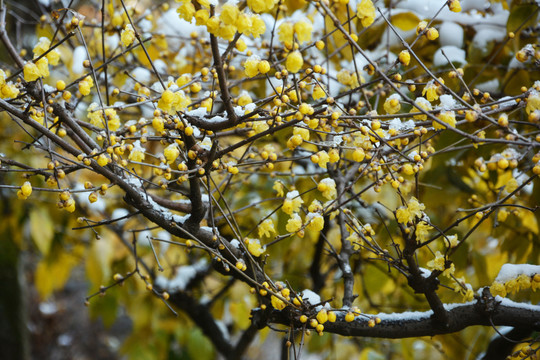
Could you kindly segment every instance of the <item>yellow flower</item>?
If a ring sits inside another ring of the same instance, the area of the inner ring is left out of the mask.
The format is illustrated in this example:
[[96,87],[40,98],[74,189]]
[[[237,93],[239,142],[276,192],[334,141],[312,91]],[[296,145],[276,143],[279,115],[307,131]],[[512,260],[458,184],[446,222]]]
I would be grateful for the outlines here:
[[247,248],[251,255],[258,257],[265,252],[265,251],[264,247],[262,247],[259,240],[257,239],[251,239],[247,238],[245,242],[247,246]]
[[321,212],[323,208],[322,209],[322,204],[317,200],[313,200],[311,204],[309,205],[308,210],[308,211],[312,213]]
[[259,57],[255,55],[253,55],[245,61],[244,66],[244,71],[247,77],[252,77],[256,76],[259,72],[258,66],[260,61]]
[[248,7],[254,12],[259,13],[271,10],[274,6],[275,4],[274,0],[248,0],[247,3]]
[[1,85],[0,86],[0,96],[2,99],[6,99],[15,98],[17,97],[20,91],[12,82],[8,82],[10,83],[5,83]]
[[86,76],[83,80],[79,82],[78,87],[81,94],[85,96],[89,94],[91,89],[92,88],[94,84],[93,80],[91,76]]
[[528,115],[529,114],[537,110],[540,110],[540,95],[538,92],[534,91],[529,94],[529,95],[527,99],[526,111]]
[[416,237],[416,241],[419,242],[423,242],[427,240],[427,236],[429,235],[429,231],[433,228],[430,225],[423,221],[420,221],[416,226],[416,232],[415,230]]
[[323,151],[319,151],[317,154],[319,158],[318,165],[322,168],[326,169],[327,167],[327,163],[329,162],[330,158],[328,154],[325,150],[321,150]]
[[[422,97],[418,97],[420,98],[416,98],[415,103],[410,112],[413,113],[420,112],[419,108],[420,108],[426,111],[431,111],[432,107],[429,101]],[[414,115],[413,118],[417,120],[425,120],[427,119],[427,115],[421,114],[419,115]],[[416,107],[415,106],[418,106],[418,108]]]
[[432,260],[427,263],[427,267],[432,270],[436,270],[443,271],[445,270],[445,259],[443,255],[438,251],[437,251],[435,255],[435,259]]
[[24,76],[24,80],[28,82],[34,81],[41,77],[41,74],[37,66],[37,65],[32,62],[28,62],[24,65],[23,72]]
[[396,94],[393,95],[387,98],[383,106],[385,111],[389,114],[394,114],[398,112],[401,108],[401,106],[399,100],[400,96]]
[[461,5],[459,1],[460,0],[450,0],[450,2],[448,4],[449,9],[453,12],[460,12],[462,8],[461,9]]
[[152,126],[156,131],[157,133],[161,133],[165,130],[164,125],[164,121],[163,117],[159,116],[155,117],[154,117],[152,121]]
[[221,15],[220,13],[220,18],[222,22],[228,25],[233,25],[236,23],[239,13],[239,7],[231,3],[226,3],[226,4],[222,6]]
[[133,143],[133,148],[130,152],[128,159],[131,161],[140,162],[144,161],[145,157],[145,150],[143,146],[141,145],[139,140],[138,140]]
[[301,20],[295,23],[294,26],[294,31],[296,34],[297,38],[300,43],[301,44],[305,42],[309,42],[311,40],[313,29],[312,23],[309,20],[305,19],[306,20]]
[[292,73],[296,73],[302,69],[304,62],[301,52],[297,50],[288,55],[286,61],[286,67],[288,71]]
[[374,22],[375,16],[375,8],[371,0],[362,0],[357,6],[357,15],[360,20],[361,20],[362,26],[366,27],[370,25]]
[[493,296],[495,296],[500,295],[498,296],[504,297],[507,295],[507,291],[506,290],[505,285],[499,282],[493,282],[493,283],[490,288],[490,291]]
[[132,44],[135,39],[135,33],[133,28],[131,24],[127,24],[124,28],[121,33],[121,41],[124,46],[124,47],[128,47]]
[[431,28],[430,27],[426,33],[427,38],[432,41],[437,39],[439,36],[438,30],[432,27]]
[[410,218],[410,214],[407,208],[405,207],[401,207],[396,210],[396,217],[398,222],[404,224],[408,223]]
[[44,57],[36,61],[36,65],[40,73],[40,76],[45,78],[49,76],[48,60],[47,57]]
[[423,210],[425,209],[425,204],[419,203],[416,198],[412,197],[409,201],[406,207],[401,207],[396,210],[396,216],[399,223],[405,224],[413,220],[417,217],[421,218],[423,214]]
[[451,236],[446,236],[445,239],[448,243],[448,246],[452,248],[456,247],[457,246],[459,242],[458,237],[457,235],[449,235]]
[[[455,115],[454,111],[441,111],[441,112],[437,117],[443,122],[451,127],[455,127],[456,122]],[[436,129],[443,129],[447,128],[447,126],[435,121],[432,121],[432,126]]]
[[271,297],[271,303],[273,307],[277,310],[283,310],[287,305],[280,299],[273,295]]
[[419,201],[414,197],[412,197],[409,201],[407,206],[409,211],[413,216],[418,217],[422,217],[423,214],[423,210],[425,210],[425,206],[423,203],[419,203]]
[[432,81],[430,81],[424,88],[422,92],[422,96],[426,96],[426,97],[429,102],[434,102],[432,101],[438,100],[439,96],[437,91],[438,89],[437,85]]
[[401,51],[398,57],[399,60],[401,64],[405,65],[403,66],[408,66],[410,62],[411,57],[409,52],[408,50],[405,50]]
[[293,132],[294,135],[300,135],[301,137],[304,141],[308,141],[310,138],[310,134],[308,129],[299,127],[294,127]]
[[284,22],[279,26],[278,31],[279,40],[284,43],[291,43],[291,45],[293,41],[294,29],[293,23],[287,21],[285,22]]
[[269,62],[266,60],[261,60],[258,65],[258,69],[260,73],[265,74],[269,72],[271,67],[270,66]]
[[101,110],[94,110],[98,107],[98,103],[92,103],[88,106],[87,111],[87,116],[90,122],[93,126],[103,128],[103,124],[102,119],[103,119]]
[[178,16],[188,22],[191,22],[196,10],[195,9],[194,5],[188,0],[186,0],[178,7],[177,12],[180,15]]
[[166,159],[168,164],[170,164],[174,162],[178,157],[180,153],[179,149],[175,143],[174,143],[172,144],[171,144],[165,148],[163,153],[165,158]]
[[514,279],[507,281],[505,284],[505,288],[507,293],[514,293],[518,291],[519,291],[519,284],[517,280],[518,279]]
[[213,16],[209,18],[206,23],[207,29],[210,34],[216,35],[219,29],[220,21],[216,16]]
[[336,197],[337,193],[336,188],[336,184],[334,180],[330,178],[325,178],[318,183],[317,189],[322,192],[322,195],[326,198],[330,200],[334,199]]
[[259,237],[265,236],[266,237],[270,237],[276,231],[272,219],[269,218],[265,220],[259,225],[258,230]]
[[273,189],[277,192],[277,196],[281,197],[284,196],[284,186],[282,182],[278,180],[274,182]]
[[223,23],[221,23],[218,32],[218,36],[226,40],[230,41],[233,39],[236,32],[236,27],[233,25],[227,25]]
[[302,198],[299,195],[298,191],[294,190],[287,193],[286,199],[285,199],[283,204],[282,209],[285,213],[290,215],[294,213],[298,212],[303,202]]
[[207,9],[199,9],[201,10],[197,10],[195,14],[196,25],[206,25],[208,20],[210,17],[209,13]]
[[252,25],[251,17],[244,13],[242,13],[238,15],[235,25],[237,28],[238,32],[243,34],[245,33],[249,33],[250,29],[251,29]]
[[316,232],[321,231],[324,227],[324,220],[323,216],[317,213],[310,212],[307,217],[309,222],[307,226],[308,229]]
[[291,233],[297,232],[297,231],[301,229],[302,225],[302,221],[300,217],[297,213],[293,213],[288,221],[286,225],[286,230]]
[[31,195],[32,191],[32,187],[30,182],[28,181],[27,181],[22,185],[20,190],[22,195],[27,198],[28,197]]
[[251,17],[251,21],[252,25],[250,31],[251,35],[255,38],[261,37],[259,36],[263,34],[264,34],[266,30],[266,26],[265,23],[260,16],[256,15],[252,15]]
[[517,279],[519,289],[523,290],[530,289],[531,287],[531,277],[525,274],[520,274]]
[[312,95],[314,100],[317,100],[326,97],[326,93],[324,89],[321,85],[318,84],[314,86]]

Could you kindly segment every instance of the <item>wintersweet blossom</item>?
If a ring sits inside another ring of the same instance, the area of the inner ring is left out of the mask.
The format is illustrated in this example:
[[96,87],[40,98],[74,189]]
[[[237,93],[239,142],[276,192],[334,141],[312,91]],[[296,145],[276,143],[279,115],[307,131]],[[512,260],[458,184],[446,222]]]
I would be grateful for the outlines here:
[[433,80],[431,80],[424,88],[422,92],[422,96],[425,96],[428,101],[431,102],[438,100],[439,96],[437,91],[438,89],[437,85],[435,84]]
[[124,47],[128,47],[132,44],[135,39],[135,32],[131,24],[127,24],[124,28],[121,33],[121,41],[124,46]]
[[504,297],[507,295],[506,288],[504,284],[499,282],[493,282],[493,283],[490,287],[490,292],[493,296],[497,296],[498,295],[502,297]]
[[299,21],[294,24],[294,31],[298,40],[300,44],[311,41],[312,34],[313,30],[313,26],[311,22],[307,19],[304,19]]
[[294,213],[288,221],[286,225],[286,230],[291,233],[292,233],[296,232],[300,230],[302,226],[302,221],[300,216],[296,213]]
[[145,157],[145,150],[142,146],[139,140],[138,140],[133,143],[133,147],[128,157],[129,160],[139,162],[144,161]]
[[258,257],[263,254],[266,250],[262,245],[261,247],[260,241],[257,239],[253,239],[247,238],[245,241],[247,248],[251,255]]
[[286,61],[286,67],[288,71],[292,73],[296,73],[300,71],[303,66],[304,62],[301,52],[297,50],[288,55]]
[[321,192],[324,197],[330,200],[334,199],[337,195],[336,186],[336,184],[334,180],[330,178],[325,178],[318,183],[317,189]]
[[394,114],[398,112],[401,108],[400,99],[400,95],[398,94],[393,94],[387,98],[383,106],[385,111],[389,114]]
[[357,6],[357,15],[359,19],[360,19],[363,27],[367,27],[371,25],[374,21],[376,13],[375,8],[371,0],[362,0]]
[[417,217],[421,218],[423,214],[423,210],[425,210],[425,205],[419,202],[416,198],[412,197],[408,202],[406,206],[399,207],[396,211],[396,216],[399,223],[405,224],[413,220]]
[[307,216],[307,220],[309,221],[307,227],[309,230],[316,231],[321,231],[324,227],[324,219],[322,215],[318,213],[309,212]]
[[445,270],[445,258],[438,250],[435,254],[435,259],[432,260],[427,263],[428,268],[432,270],[436,270],[443,271]]
[[166,147],[163,152],[165,158],[168,164],[174,163],[175,161],[178,157],[180,153],[178,146],[174,143]]
[[303,203],[303,201],[299,194],[297,190],[295,190],[287,193],[286,198],[284,201],[282,208],[283,212],[290,215],[299,211],[300,208]]
[[94,84],[94,82],[91,76],[89,75],[79,82],[78,87],[81,94],[85,96],[90,94],[90,91]]
[[[455,127],[456,123],[455,115],[454,111],[441,111],[441,113],[437,116],[439,120],[451,127]],[[432,121],[432,126],[436,129],[443,129],[447,128],[447,126],[436,121]]]
[[287,21],[284,22],[279,25],[278,30],[278,36],[279,40],[283,43],[291,43],[292,45],[294,33],[294,26],[291,22]]
[[410,62],[411,58],[411,56],[408,50],[405,50],[401,51],[398,57],[399,60],[404,66],[408,66]]
[[419,242],[423,242],[427,240],[428,238],[429,233],[432,228],[432,226],[427,223],[423,221],[420,221],[416,226],[415,234],[416,236],[416,241]]
[[[432,106],[430,102],[426,99],[422,97],[419,97],[415,99],[415,104],[410,111],[412,113],[420,112],[419,108],[427,112],[432,110]],[[417,120],[425,120],[427,119],[427,115],[423,114],[418,114],[420,115],[414,115],[413,118]]]
[[269,219],[266,219],[259,225],[258,230],[259,237],[269,237],[276,232],[272,219],[268,218]]

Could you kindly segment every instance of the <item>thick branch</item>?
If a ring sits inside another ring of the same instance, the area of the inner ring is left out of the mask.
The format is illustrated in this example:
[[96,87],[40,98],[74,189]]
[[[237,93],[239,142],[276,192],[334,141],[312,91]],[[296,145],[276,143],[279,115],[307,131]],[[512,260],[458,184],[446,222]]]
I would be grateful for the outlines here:
[[[495,301],[494,310],[489,312],[485,310],[485,304],[475,302],[445,305],[448,316],[448,327],[442,327],[433,321],[433,311],[419,312],[412,312],[372,315],[379,318],[383,321],[374,327],[369,327],[367,318],[360,316],[351,322],[345,322],[343,313],[338,314],[336,322],[332,323],[328,322],[324,324],[324,332],[348,336],[357,336],[379,338],[404,338],[439,335],[457,332],[465,328],[476,325],[491,326],[490,317],[494,325],[499,326],[526,327],[540,330],[540,306],[517,303],[507,299],[500,301]],[[269,317],[270,322],[286,325],[290,325],[292,321],[296,327],[300,328],[304,325],[298,320],[299,316],[286,308],[282,311],[274,310]]]

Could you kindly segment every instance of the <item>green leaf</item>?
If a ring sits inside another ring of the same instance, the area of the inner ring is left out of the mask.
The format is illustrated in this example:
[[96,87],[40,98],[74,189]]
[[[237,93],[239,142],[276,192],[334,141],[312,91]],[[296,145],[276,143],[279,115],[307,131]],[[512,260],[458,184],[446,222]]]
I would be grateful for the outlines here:
[[538,15],[537,9],[539,5],[533,4],[516,5],[511,9],[510,14],[508,18],[506,26],[507,28],[507,32],[515,32],[519,30],[536,24]]

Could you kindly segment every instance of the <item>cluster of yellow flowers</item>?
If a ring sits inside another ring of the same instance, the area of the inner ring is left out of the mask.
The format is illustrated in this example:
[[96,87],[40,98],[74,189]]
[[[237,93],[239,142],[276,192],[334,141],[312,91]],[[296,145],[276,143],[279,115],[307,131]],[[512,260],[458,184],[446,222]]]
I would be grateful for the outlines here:
[[245,238],[244,241],[250,254],[256,257],[258,257],[263,254],[266,250],[265,247],[263,247],[258,239]]
[[6,75],[4,71],[0,69],[0,98],[5,99],[15,98],[17,97],[19,93],[19,89],[11,81],[7,82],[6,81]]
[[132,44],[135,39],[135,32],[131,24],[127,24],[124,28],[121,33],[121,41],[124,46],[124,47],[128,47]]
[[440,114],[436,117],[444,123],[445,124],[442,124],[436,121],[432,121],[432,126],[436,129],[444,129],[448,127],[446,126],[455,127],[456,123],[456,120],[454,111],[450,111],[444,110],[439,113]]
[[83,96],[89,95],[92,87],[94,86],[94,82],[91,76],[89,75],[79,82],[78,87],[78,88],[80,92]]
[[261,60],[257,55],[253,55],[244,62],[245,74],[249,77],[253,77],[259,74],[259,73],[264,74],[268,73],[270,70],[270,63],[266,60]]
[[361,20],[362,26],[367,27],[371,25],[374,21],[376,13],[375,8],[371,0],[362,0],[357,6],[357,15],[360,20]]
[[517,292],[521,290],[531,289],[535,291],[540,288],[540,274],[535,274],[531,276],[527,274],[520,274],[515,278],[507,281],[503,283],[498,281],[493,282],[490,288],[490,293],[494,296],[500,295],[498,296],[504,297],[508,294],[512,294]]
[[[58,65],[60,58],[60,53],[55,49],[49,51],[50,45],[50,40],[46,37],[41,37],[33,49],[34,60],[26,63],[23,68],[23,72],[24,80],[29,82],[34,81],[42,77],[45,78],[49,76],[49,64],[53,66]],[[41,57],[45,52],[46,56]]]
[[406,224],[413,221],[416,218],[422,218],[423,214],[423,210],[425,210],[425,205],[421,203],[414,197],[413,197],[408,201],[407,206],[402,206],[396,210],[396,217],[399,223]]
[[115,109],[110,108],[103,110],[98,109],[98,103],[91,103],[87,109],[87,116],[91,124],[96,127],[101,129],[105,129],[105,120],[107,123],[108,129],[111,131],[115,131],[119,129],[120,125],[120,119]]
[[157,107],[166,113],[173,114],[179,111],[185,111],[187,107],[191,104],[191,100],[189,96],[185,95],[185,93],[181,90],[176,91],[174,92],[168,89],[163,92],[159,101],[158,102]]
[[32,191],[32,187],[30,182],[28,181],[26,181],[17,192],[17,197],[22,200],[25,200],[31,195]]
[[295,34],[296,38],[300,44],[311,41],[313,29],[313,26],[310,20],[306,19],[302,19],[293,24],[293,23],[289,21],[285,21],[278,27],[279,40],[284,43],[286,47],[291,47],[294,41]]
[[[266,25],[259,15],[246,13],[245,11],[241,11],[237,4],[232,2],[228,2],[221,7],[221,13],[217,16],[210,16],[210,4],[208,0],[197,0],[201,7],[198,11],[190,0],[175,0],[181,4],[177,10],[179,17],[189,22],[195,18],[196,25],[206,26],[209,33],[229,41],[233,39],[236,32],[246,35],[251,35],[255,38],[257,38],[266,31]],[[262,1],[252,1],[254,7],[258,9],[266,9],[266,5],[271,3],[271,8],[276,4],[271,0],[266,2]],[[248,0],[248,5],[252,11],[257,12],[250,5]]]

